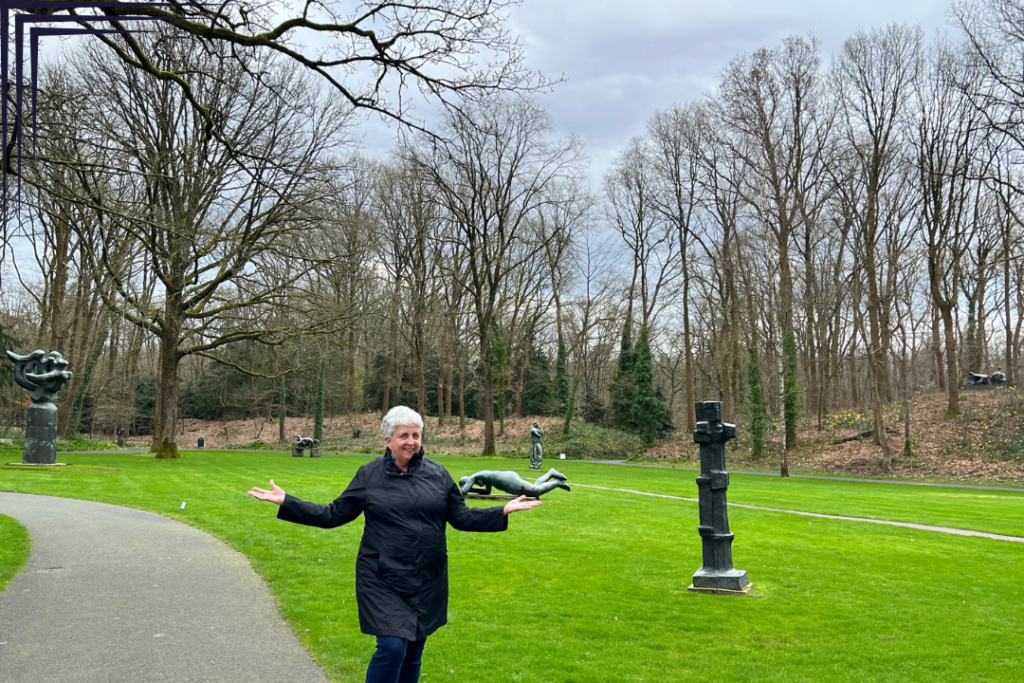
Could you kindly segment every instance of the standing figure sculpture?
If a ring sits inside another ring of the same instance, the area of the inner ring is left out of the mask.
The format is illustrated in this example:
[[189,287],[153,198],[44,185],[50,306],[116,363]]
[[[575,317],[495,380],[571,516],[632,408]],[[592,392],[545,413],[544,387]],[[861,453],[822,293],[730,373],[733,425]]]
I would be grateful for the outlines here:
[[544,431],[540,426],[538,421],[532,422],[531,435],[530,462],[529,469],[541,469],[543,458],[543,447],[542,440],[544,435]]
[[17,384],[31,392],[32,405],[29,407],[23,452],[22,464],[47,465],[56,465],[57,417],[56,396],[65,383],[72,379],[73,374],[66,370],[68,363],[59,352],[52,351],[48,354],[39,349],[26,356],[17,355],[8,350],[6,355],[14,364],[14,377]]

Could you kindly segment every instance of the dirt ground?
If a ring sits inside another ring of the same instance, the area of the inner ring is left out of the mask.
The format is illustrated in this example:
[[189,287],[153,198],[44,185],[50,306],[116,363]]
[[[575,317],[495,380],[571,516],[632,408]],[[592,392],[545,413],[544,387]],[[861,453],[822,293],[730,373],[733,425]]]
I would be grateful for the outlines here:
[[[187,419],[179,422],[179,447],[194,447],[199,437],[204,438],[206,448],[218,448],[241,447],[260,442],[272,447],[280,447],[278,424],[264,418],[227,421],[211,421]],[[375,412],[324,419],[324,441],[329,445],[338,445],[346,448],[382,450],[381,415]],[[424,431],[427,442],[432,444],[432,450],[446,452],[479,452],[483,437],[483,421],[467,419],[464,438],[459,428],[458,416],[446,419],[440,426],[436,417],[427,417]],[[546,431],[562,424],[558,418],[545,417],[506,418],[504,436],[498,435],[498,448],[502,450],[520,447],[528,437],[532,421],[537,420]],[[289,417],[285,421],[286,443],[294,442],[296,435],[313,436],[313,418]],[[147,445],[151,442],[141,436],[132,440]]]
[[[799,446],[788,453],[790,469],[860,476],[983,482],[1024,483],[1024,390],[1000,389],[961,392],[961,416],[946,418],[946,395],[937,393],[919,397],[910,403],[911,454],[904,454],[904,426],[898,404],[887,413],[886,422],[893,462],[890,470],[883,465],[881,451],[870,436],[845,440],[871,429],[871,421],[862,413],[848,411],[824,417],[820,429],[816,419],[806,419],[801,426]],[[278,439],[278,425],[261,418],[225,422],[185,420],[180,424],[179,445],[193,448],[201,435],[207,448],[243,447],[248,446],[285,447]],[[380,415],[374,413],[324,419],[325,442],[347,450],[374,452],[381,450]],[[467,420],[464,439],[459,432],[458,418],[447,418],[442,427],[434,416],[428,419],[425,429],[430,450],[436,453],[480,453],[483,421]],[[697,463],[699,452],[688,435],[681,433],[647,451],[644,460],[687,464]],[[498,438],[498,451],[527,451],[530,423],[536,418],[547,432],[558,427],[560,419],[548,417],[506,419],[506,435]],[[781,457],[778,448],[768,443],[766,456],[757,462],[749,459],[749,443],[745,441],[741,426],[741,437],[729,446],[729,469],[747,467],[778,468]],[[312,418],[289,417],[286,422],[286,442],[293,442],[296,434],[312,436]],[[778,442],[778,434],[769,434],[769,441]],[[135,441],[141,445],[146,442],[141,436]]]
[[[799,446],[788,453],[789,468],[844,475],[983,482],[1024,483],[1024,390],[986,389],[961,392],[961,416],[946,418],[947,397],[942,392],[921,396],[910,402],[910,455],[904,453],[904,426],[898,405],[887,412],[886,421],[889,444],[893,460],[891,469],[884,466],[881,449],[871,437],[851,438],[872,429],[872,422],[865,414],[852,411],[826,416],[819,429],[816,419],[804,419],[799,434]],[[740,436],[739,444],[729,452],[730,470],[745,466],[778,468],[782,460],[778,449],[768,448],[769,454],[757,462],[749,460],[749,446]],[[697,449],[681,439],[657,445],[648,454],[664,460],[697,462]],[[778,440],[778,434],[772,434],[769,439]]]

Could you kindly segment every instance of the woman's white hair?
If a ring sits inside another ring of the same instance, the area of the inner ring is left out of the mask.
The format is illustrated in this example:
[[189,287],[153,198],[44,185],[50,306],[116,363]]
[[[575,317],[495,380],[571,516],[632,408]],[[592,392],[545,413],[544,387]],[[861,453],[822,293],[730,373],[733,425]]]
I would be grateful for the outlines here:
[[381,427],[385,438],[391,438],[398,427],[413,425],[422,430],[424,425],[422,418],[417,412],[406,406],[395,406],[383,417]]

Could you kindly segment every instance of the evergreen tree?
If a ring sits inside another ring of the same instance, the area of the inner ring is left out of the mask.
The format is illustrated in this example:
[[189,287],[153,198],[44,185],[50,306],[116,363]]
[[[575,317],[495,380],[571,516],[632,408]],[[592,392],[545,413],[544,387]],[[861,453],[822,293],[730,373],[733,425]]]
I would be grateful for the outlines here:
[[627,318],[623,326],[621,346],[616,370],[609,387],[610,407],[610,423],[612,427],[624,430],[630,430],[634,427],[631,412],[634,389],[634,354],[631,336],[631,321]]
[[800,388],[798,382],[797,348],[795,334],[791,332],[784,338],[784,402],[785,442],[787,450],[795,447],[797,443],[797,431],[800,408]]
[[667,407],[658,396],[654,386],[653,375],[653,360],[650,344],[648,327],[642,327],[633,356],[634,370],[633,395],[630,410],[632,422],[642,440],[649,446],[657,440],[660,426],[667,416]]
[[746,399],[744,403],[744,407],[748,422],[748,427],[751,438],[751,458],[755,460],[761,459],[764,454],[764,446],[767,423],[767,403],[765,399],[761,382],[761,374],[759,358],[757,352],[752,350],[749,354],[746,377]]

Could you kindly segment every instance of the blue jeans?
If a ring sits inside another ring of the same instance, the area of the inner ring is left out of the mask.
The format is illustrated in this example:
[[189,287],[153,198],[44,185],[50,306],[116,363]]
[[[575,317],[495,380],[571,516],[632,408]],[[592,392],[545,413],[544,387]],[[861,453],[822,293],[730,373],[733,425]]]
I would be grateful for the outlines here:
[[422,659],[426,638],[416,641],[407,641],[399,637],[385,636],[377,636],[377,648],[369,663],[366,675],[366,683],[415,683],[419,681]]

